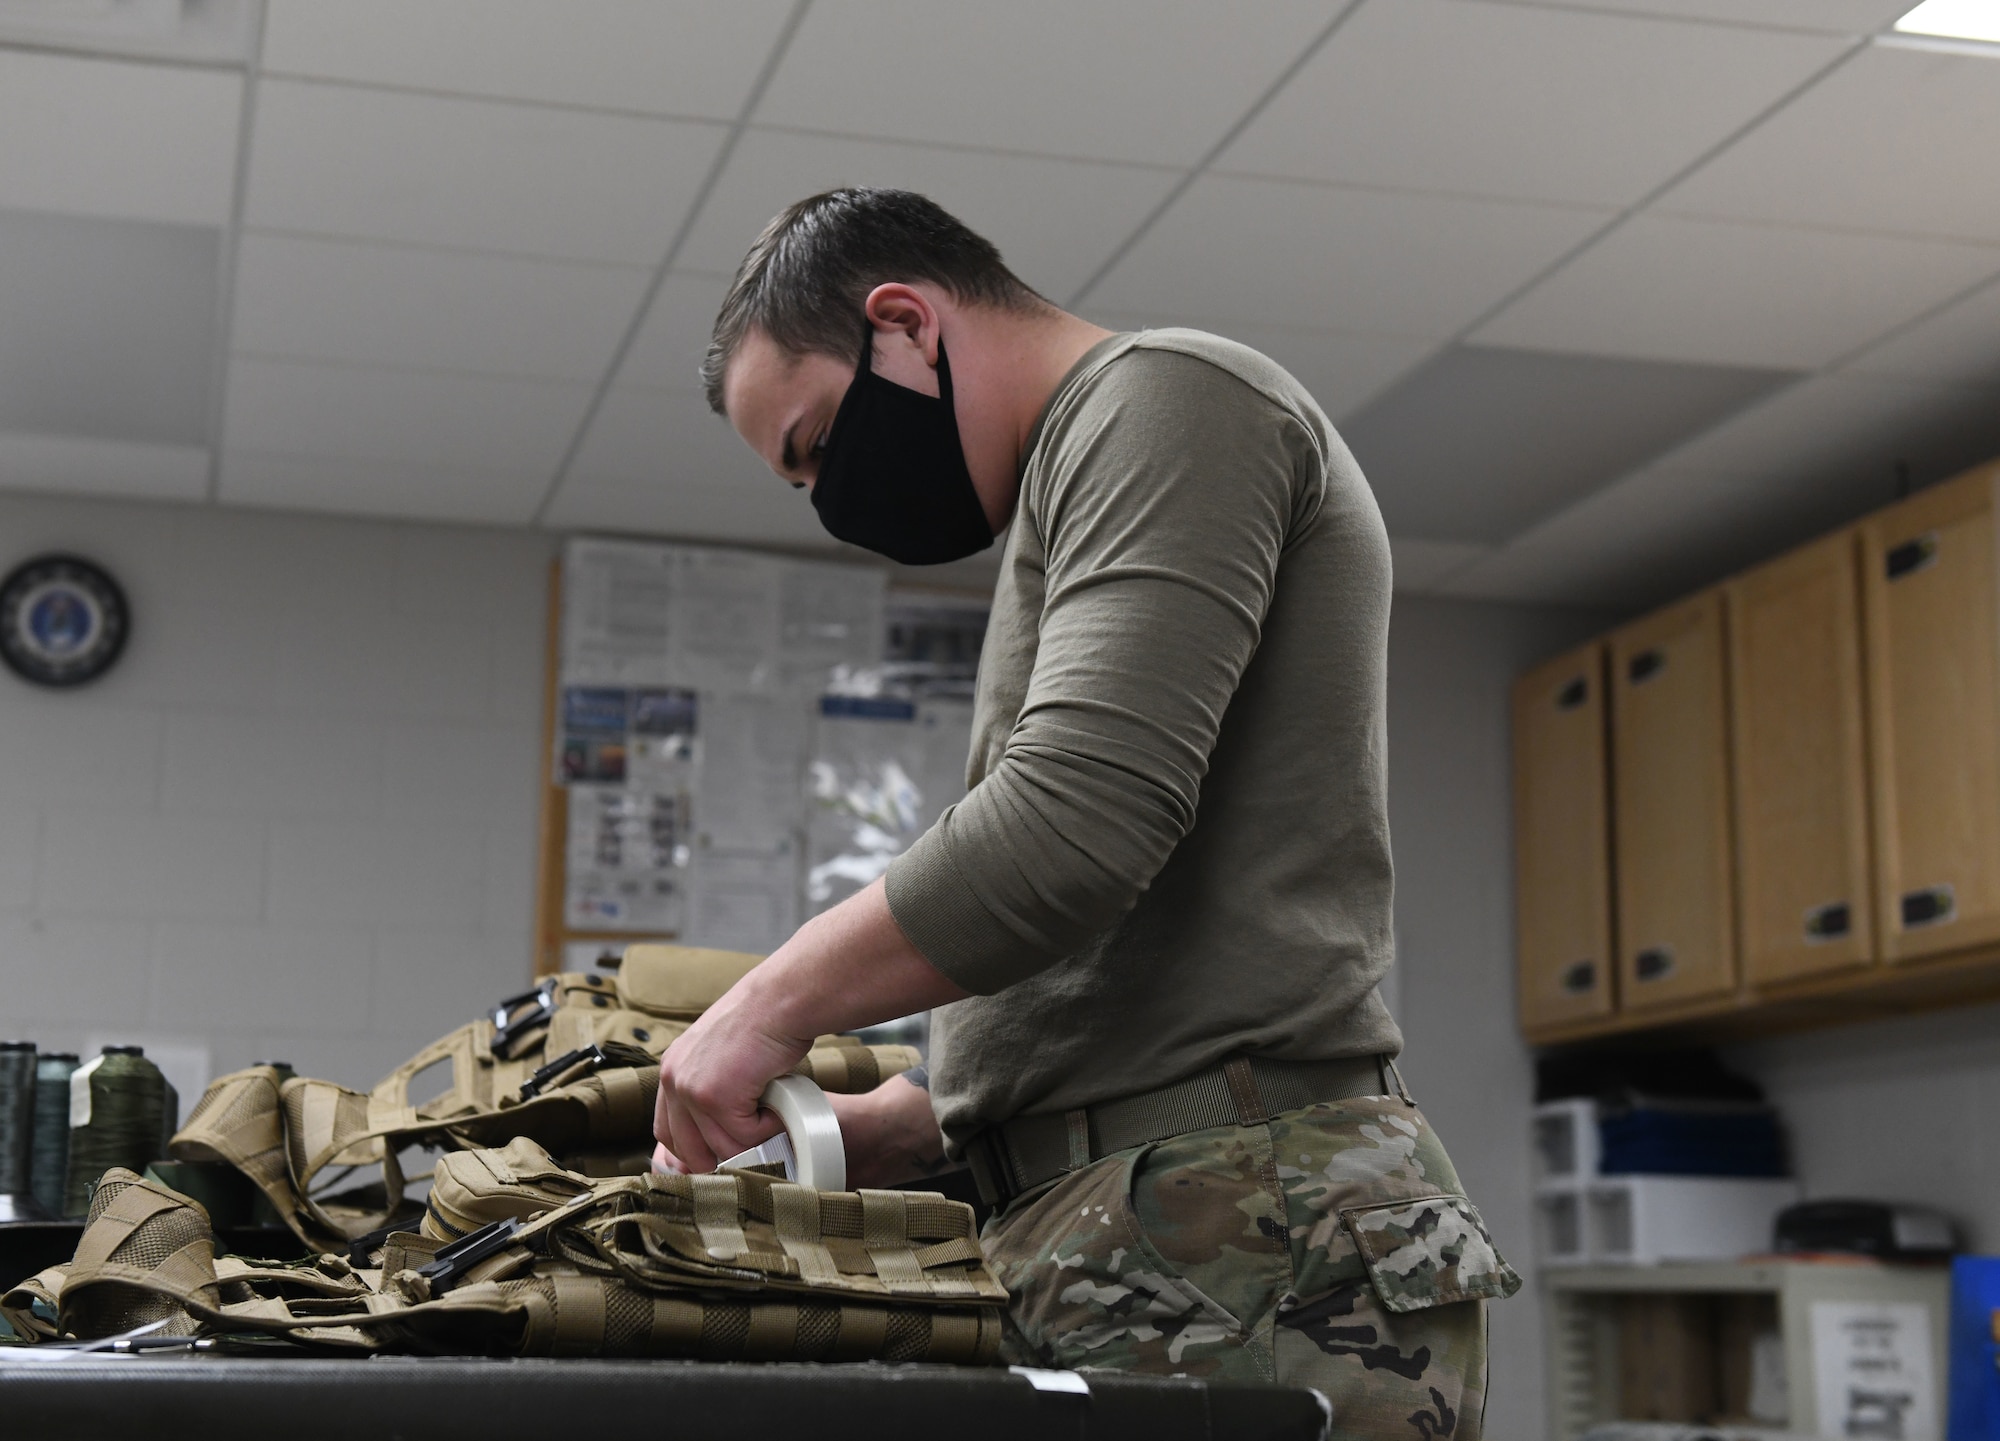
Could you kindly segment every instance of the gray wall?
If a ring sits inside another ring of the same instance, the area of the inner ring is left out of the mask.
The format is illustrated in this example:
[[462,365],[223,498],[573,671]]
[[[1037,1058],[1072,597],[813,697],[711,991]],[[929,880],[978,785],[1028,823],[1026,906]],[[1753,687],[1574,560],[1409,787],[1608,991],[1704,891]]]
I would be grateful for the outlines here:
[[1544,1435],[1541,1318],[1533,1266],[1527,1127],[1533,1096],[1532,1056],[1517,1031],[1514,984],[1511,767],[1508,706],[1511,681],[1526,666],[1604,627],[1611,618],[1595,613],[1399,597],[1395,600],[1390,643],[1390,790],[1396,877],[1401,1020],[1406,1038],[1405,1080],[1444,1142],[1503,1252],[1529,1281],[1519,1296],[1490,1308],[1491,1376],[1486,1435],[1493,1441],[1540,1441]]
[[529,972],[546,574],[553,541],[533,534],[219,510],[0,496],[0,569],[45,550],[70,550],[105,563],[126,587],[136,617],[127,656],[101,681],[73,693],[39,691],[0,671],[0,1033],[73,1049],[92,1039],[207,1048],[214,1074],[272,1055],[327,1078],[364,1086],[495,997],[518,990]]
[[1911,1201],[1943,1208],[1959,1222],[1970,1250],[2000,1253],[2000,1005],[1985,1005],[1780,1037],[1730,1049],[1725,1058],[1761,1082],[1785,1119],[1797,1173],[1809,1198],[1854,1197]]

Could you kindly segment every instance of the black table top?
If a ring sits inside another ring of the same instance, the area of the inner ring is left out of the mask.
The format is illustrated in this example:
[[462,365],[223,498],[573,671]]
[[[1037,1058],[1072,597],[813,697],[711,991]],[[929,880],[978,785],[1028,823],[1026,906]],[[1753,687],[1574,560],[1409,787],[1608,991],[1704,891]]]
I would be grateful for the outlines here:
[[63,1441],[148,1435],[255,1441],[439,1441],[462,1437],[485,1441],[585,1441],[609,1435],[771,1441],[882,1441],[939,1434],[957,1441],[1137,1437],[1157,1441],[1318,1441],[1328,1435],[1324,1402],[1310,1390],[1092,1372],[1081,1376],[1088,1394],[1049,1387],[1078,1384],[1076,1373],[1016,1373],[1006,1369],[915,1365],[706,1364],[694,1362],[376,1357],[367,1360],[172,1354],[30,1358],[0,1347],[0,1408],[8,1435]]

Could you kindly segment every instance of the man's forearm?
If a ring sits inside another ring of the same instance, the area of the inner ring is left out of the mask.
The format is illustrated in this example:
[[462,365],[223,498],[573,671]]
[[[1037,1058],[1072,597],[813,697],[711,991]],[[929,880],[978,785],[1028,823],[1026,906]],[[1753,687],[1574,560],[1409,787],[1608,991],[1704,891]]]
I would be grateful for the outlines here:
[[965,998],[968,993],[935,969],[905,937],[890,911],[880,879],[811,921],[744,979],[742,1002],[775,1028],[804,1041],[825,1034],[850,1031]]

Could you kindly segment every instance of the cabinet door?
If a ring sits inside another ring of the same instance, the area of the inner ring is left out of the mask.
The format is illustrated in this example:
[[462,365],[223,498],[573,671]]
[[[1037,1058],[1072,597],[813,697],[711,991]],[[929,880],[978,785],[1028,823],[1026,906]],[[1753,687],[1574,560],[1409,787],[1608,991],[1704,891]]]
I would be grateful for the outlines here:
[[1863,525],[1878,887],[1883,953],[1889,961],[1912,959],[2000,939],[2000,626],[1996,626],[1993,483],[2000,475],[1998,463],[1935,487],[1873,517]]
[[1720,591],[1710,591],[1616,631],[1611,648],[1613,795],[1620,1004],[1627,1011],[1681,1004],[1727,993],[1735,987],[1722,605]]
[[1858,599],[1858,534],[1850,529],[1752,571],[1726,586],[1739,945],[1745,978],[1752,986],[1800,979],[1867,964],[1874,956]]
[[1527,1029],[1607,1015],[1613,1010],[1604,645],[1594,642],[1534,669],[1515,683],[1513,702],[1515,769],[1518,983],[1521,1024]]

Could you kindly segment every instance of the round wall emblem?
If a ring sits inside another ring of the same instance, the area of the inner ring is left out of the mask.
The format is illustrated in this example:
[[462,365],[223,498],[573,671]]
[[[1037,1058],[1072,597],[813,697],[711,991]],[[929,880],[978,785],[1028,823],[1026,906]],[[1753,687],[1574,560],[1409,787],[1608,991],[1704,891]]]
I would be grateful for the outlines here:
[[104,674],[119,658],[129,634],[129,613],[124,593],[115,580],[98,565],[71,555],[45,555],[19,565],[0,582],[0,661],[23,678],[39,686],[66,687],[84,684]]

